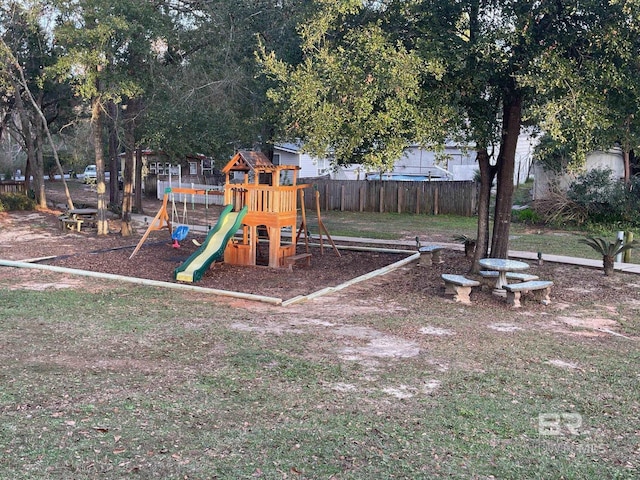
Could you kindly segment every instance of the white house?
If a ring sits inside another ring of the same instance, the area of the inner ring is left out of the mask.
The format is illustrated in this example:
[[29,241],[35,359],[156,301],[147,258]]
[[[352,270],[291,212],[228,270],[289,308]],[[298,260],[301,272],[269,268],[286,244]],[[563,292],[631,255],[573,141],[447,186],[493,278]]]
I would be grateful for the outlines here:
[[[559,174],[545,170],[542,165],[534,162],[533,169],[534,180],[533,195],[534,200],[546,198],[552,189],[556,188],[562,191],[566,191],[571,183],[576,179],[577,174],[571,174],[567,173]],[[610,169],[615,179],[624,179],[624,162],[622,150],[619,148],[614,148],[608,151],[595,151],[587,154],[583,171],[587,171],[597,169]]]
[[[402,157],[397,160],[392,171],[383,173],[382,178],[390,180],[425,181],[430,180],[446,181],[451,180],[464,181],[473,180],[478,167],[475,150],[472,145],[466,147],[462,145],[451,142],[445,145],[442,151],[437,152],[423,148],[416,144],[407,147]],[[361,165],[357,164],[346,167],[333,167],[330,157],[318,158],[302,152],[301,144],[284,143],[274,145],[273,164],[295,165],[300,167],[299,178],[327,176],[337,180],[345,180],[380,179],[380,172],[368,170]],[[535,141],[530,135],[523,133],[518,142],[515,161],[514,184],[523,183],[529,175]]]

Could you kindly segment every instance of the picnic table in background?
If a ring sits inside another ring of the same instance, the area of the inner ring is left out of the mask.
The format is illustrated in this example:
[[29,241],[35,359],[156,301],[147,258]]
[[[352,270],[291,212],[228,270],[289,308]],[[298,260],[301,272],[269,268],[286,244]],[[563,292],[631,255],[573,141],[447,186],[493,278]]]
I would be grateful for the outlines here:
[[68,228],[80,232],[83,223],[90,224],[91,226],[95,226],[97,219],[97,209],[93,208],[79,208],[67,210],[66,214],[60,216],[61,226],[62,229]]

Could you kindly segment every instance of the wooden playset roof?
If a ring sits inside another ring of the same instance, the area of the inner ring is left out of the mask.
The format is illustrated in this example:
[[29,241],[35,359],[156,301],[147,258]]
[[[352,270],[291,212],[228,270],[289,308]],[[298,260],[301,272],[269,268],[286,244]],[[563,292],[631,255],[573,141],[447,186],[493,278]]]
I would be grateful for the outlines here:
[[299,167],[291,165],[276,166],[268,159],[264,153],[256,151],[239,150],[232,158],[222,170],[223,173],[227,173],[233,171],[242,171],[246,172],[251,171],[262,171],[287,170],[299,169]]
[[269,160],[262,152],[253,151],[239,150],[232,158],[222,170],[223,174],[232,171],[247,171],[265,169],[273,169],[274,165]]

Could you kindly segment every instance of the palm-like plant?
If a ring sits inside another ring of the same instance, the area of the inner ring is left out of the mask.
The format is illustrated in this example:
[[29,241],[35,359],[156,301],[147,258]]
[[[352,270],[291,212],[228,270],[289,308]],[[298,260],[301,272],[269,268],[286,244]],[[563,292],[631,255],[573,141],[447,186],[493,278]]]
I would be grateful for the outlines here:
[[465,256],[469,257],[474,255],[477,242],[475,238],[468,237],[467,235],[457,235],[453,237],[454,241],[464,244],[465,252]]
[[610,276],[614,270],[614,260],[617,255],[637,246],[637,243],[634,241],[624,244],[623,240],[618,239],[614,242],[598,237],[587,237],[578,241],[587,245],[603,256],[604,276]]

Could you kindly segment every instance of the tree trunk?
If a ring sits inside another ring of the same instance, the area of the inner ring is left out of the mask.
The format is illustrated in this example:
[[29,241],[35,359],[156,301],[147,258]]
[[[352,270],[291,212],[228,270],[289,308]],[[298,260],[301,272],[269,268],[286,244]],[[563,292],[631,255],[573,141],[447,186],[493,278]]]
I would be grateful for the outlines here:
[[133,232],[131,225],[131,217],[133,198],[133,180],[134,158],[135,141],[134,126],[134,122],[132,116],[132,107],[131,104],[125,112],[124,130],[125,148],[125,165],[123,175],[123,183],[122,222],[121,236],[131,236]]
[[120,168],[118,156],[118,142],[117,129],[118,107],[113,101],[109,101],[108,106],[109,117],[108,128],[109,135],[108,146],[108,151],[110,170],[110,177],[109,200],[111,205],[119,205],[119,187],[118,176]]
[[137,214],[144,214],[142,199],[142,171],[143,167],[142,156],[142,152],[140,148],[137,148],[135,152],[136,153],[135,170],[135,190],[135,206]]
[[489,238],[489,218],[490,206],[491,188],[495,174],[495,167],[490,165],[489,155],[486,148],[479,148],[477,151],[477,160],[479,165],[481,181],[478,202],[478,217],[476,245],[473,264],[471,270],[474,274],[480,272],[479,260],[488,256]]
[[[45,131],[45,126],[43,118],[37,115],[33,122],[36,128],[36,159],[34,181],[34,189],[36,202],[40,208],[46,208],[47,206],[46,194],[44,180],[44,161],[43,154],[44,142],[43,135]],[[43,104],[43,93],[39,93],[38,103],[41,107]]]
[[508,258],[509,237],[514,187],[515,153],[520,132],[521,122],[522,96],[515,91],[505,96],[503,111],[503,125],[501,143],[497,164],[497,190],[492,241],[490,256],[494,258]]
[[38,207],[45,209],[47,205],[44,180],[44,167],[43,148],[44,144],[43,139],[43,127],[41,119],[37,118],[35,121],[36,127],[36,159],[34,181],[33,187],[35,194],[35,199]]
[[98,97],[92,98],[92,111],[91,122],[95,156],[96,171],[97,207],[97,235],[107,235],[109,231],[107,219],[107,201],[105,177],[105,171],[104,150],[102,140],[102,103]]
[[625,185],[629,186],[631,176],[630,167],[630,152],[628,148],[625,148],[623,152],[624,172],[624,179]]
[[[41,118],[43,127],[52,150],[56,165],[60,173],[66,196],[68,209],[73,209],[74,207],[72,199],[65,179],[63,170],[59,160],[56,147],[49,130],[46,118],[39,105],[35,100],[28,87],[28,84],[25,77],[24,72],[19,62],[12,56],[11,59],[14,67],[19,75],[21,84],[24,88],[30,102],[37,115]],[[44,178],[42,180],[44,183]]]
[[604,255],[603,258],[604,275],[606,276],[610,276],[613,274],[614,270],[614,257],[609,255]]
[[[18,112],[21,124],[21,132],[27,156],[27,166],[25,174],[26,175],[30,172],[27,172],[35,167],[37,163],[36,158],[36,149],[32,133],[31,123],[22,98],[22,92],[19,83],[15,81],[13,83],[15,105]],[[34,171],[34,180],[33,187],[36,194],[37,195],[40,189],[35,187],[44,184],[44,180],[42,177],[38,182],[37,175],[38,171]],[[36,195],[36,200],[39,206],[40,205],[39,200]],[[25,180],[30,177],[25,176]],[[44,207],[46,207],[46,198]]]

